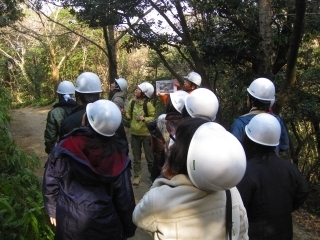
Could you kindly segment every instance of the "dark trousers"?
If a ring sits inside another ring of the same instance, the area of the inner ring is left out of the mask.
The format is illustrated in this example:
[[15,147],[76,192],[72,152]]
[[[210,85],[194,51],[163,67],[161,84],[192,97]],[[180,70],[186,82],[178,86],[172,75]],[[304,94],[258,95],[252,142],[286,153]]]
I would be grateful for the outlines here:
[[131,135],[131,147],[133,155],[133,165],[134,177],[137,178],[137,177],[141,178],[141,156],[142,152],[141,151],[143,146],[144,151],[149,173],[151,172],[151,170],[153,163],[153,159],[151,147],[151,136],[143,136]]

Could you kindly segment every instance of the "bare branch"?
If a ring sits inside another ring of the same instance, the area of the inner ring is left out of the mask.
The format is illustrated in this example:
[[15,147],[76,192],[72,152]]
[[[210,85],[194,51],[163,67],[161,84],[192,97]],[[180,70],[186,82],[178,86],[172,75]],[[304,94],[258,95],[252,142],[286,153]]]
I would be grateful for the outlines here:
[[184,37],[183,33],[179,31],[179,30],[173,23],[170,19],[165,13],[165,12],[160,9],[153,1],[149,1],[150,5],[164,18],[169,25],[174,31],[175,33],[176,31],[176,34],[182,38]]
[[50,21],[64,28],[70,32],[80,37],[86,41],[91,43],[97,47],[99,49],[108,57],[108,54],[106,50],[101,46],[94,41],[84,36],[83,34],[79,33],[72,29],[59,22],[54,19],[50,17],[42,11],[41,10],[37,10],[38,13],[41,13],[42,17],[43,16]]
[[63,56],[58,65],[59,70],[61,66],[67,57],[69,57],[80,41],[81,37],[80,39],[79,35],[77,39],[71,48],[70,49],[65,56]]

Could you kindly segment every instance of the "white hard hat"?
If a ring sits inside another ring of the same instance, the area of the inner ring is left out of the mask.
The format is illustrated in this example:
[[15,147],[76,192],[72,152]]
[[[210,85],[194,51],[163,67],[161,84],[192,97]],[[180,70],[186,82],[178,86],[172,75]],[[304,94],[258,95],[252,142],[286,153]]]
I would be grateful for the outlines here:
[[123,78],[117,78],[119,79],[115,79],[115,80],[119,87],[121,91],[122,91],[126,90],[128,85],[127,81]]
[[275,99],[275,87],[273,83],[269,79],[265,78],[259,78],[257,79],[256,79],[252,82],[247,90],[250,95],[259,100],[266,101],[271,101]]
[[253,141],[259,144],[267,146],[276,146],[280,143],[279,142],[281,131],[280,123],[279,122],[275,117],[270,114],[266,113],[260,113],[253,117],[250,121],[245,127],[245,131],[247,136]]
[[161,120],[165,119],[166,115],[167,114],[163,114],[159,115],[157,119],[160,120]]
[[194,118],[197,117],[203,117],[208,118],[212,121],[215,120],[219,105],[218,99],[214,93],[208,89],[204,88],[198,88],[191,92],[185,99],[185,107],[190,116]]
[[272,100],[271,100],[270,104],[270,108],[272,108],[274,104],[276,99]]
[[238,184],[244,176],[246,168],[246,156],[243,147],[236,137],[227,131],[216,126],[215,123],[209,122],[200,126],[195,133],[190,143],[187,159],[187,169],[189,177],[193,184],[200,189],[207,191],[218,191],[232,188]]
[[194,72],[190,72],[187,76],[184,76],[185,79],[190,81],[191,82],[192,82],[198,86],[202,85],[201,84],[202,79],[200,75],[198,73]]
[[66,80],[64,81],[63,81],[59,84],[56,92],[60,94],[75,94],[75,88],[72,82]]
[[112,102],[108,100],[102,99],[103,100],[98,100],[93,103],[91,103],[87,104],[86,109],[87,117],[90,124],[93,129],[98,133],[104,136],[113,136],[119,127],[122,120],[121,112],[120,111],[117,105]]
[[98,93],[102,92],[101,82],[99,78],[95,73],[89,72],[85,72],[81,74],[77,78],[75,86],[75,90],[80,93]]
[[180,91],[175,91],[177,92],[170,93],[170,98],[173,105],[176,110],[181,113],[185,103],[185,99],[188,94],[186,91],[178,90]]
[[154,89],[153,85],[148,82],[144,82],[138,85],[139,88],[142,92],[143,93],[149,98],[151,98],[152,94],[154,93]]

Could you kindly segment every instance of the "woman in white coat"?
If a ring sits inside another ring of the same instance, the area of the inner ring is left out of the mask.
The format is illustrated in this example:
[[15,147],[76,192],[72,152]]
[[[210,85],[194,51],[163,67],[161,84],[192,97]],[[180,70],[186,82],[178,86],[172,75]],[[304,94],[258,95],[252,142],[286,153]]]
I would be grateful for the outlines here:
[[[139,227],[152,233],[155,239],[211,239],[225,239],[232,237],[232,239],[247,239],[248,224],[246,212],[239,193],[235,186],[243,177],[246,166],[246,160],[243,148],[237,139],[220,125],[200,118],[194,118],[181,123],[177,129],[175,142],[171,148],[170,155],[162,171],[163,177],[156,179],[150,190],[136,206],[133,215],[133,222]],[[230,189],[231,201],[227,211],[226,189]],[[232,220],[225,221],[229,212]],[[228,229],[227,222],[232,223]]]

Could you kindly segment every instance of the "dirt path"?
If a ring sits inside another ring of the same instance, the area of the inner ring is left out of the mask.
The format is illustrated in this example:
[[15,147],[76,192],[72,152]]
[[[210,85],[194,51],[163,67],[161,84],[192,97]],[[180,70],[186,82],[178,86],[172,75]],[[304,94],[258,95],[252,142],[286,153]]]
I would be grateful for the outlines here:
[[[13,138],[20,147],[28,154],[36,154],[40,159],[42,167],[36,172],[41,178],[43,174],[43,167],[47,159],[47,155],[44,150],[44,133],[46,122],[47,113],[51,109],[51,105],[46,107],[36,108],[30,107],[12,110],[10,113],[12,117],[11,124],[11,133]],[[320,221],[318,217],[311,215],[302,210],[294,214],[294,240],[320,240]],[[134,192],[136,201],[140,200],[145,192],[147,192],[150,185],[150,183],[148,179],[145,161],[143,161],[143,169],[141,183],[138,187],[134,187]],[[149,240],[153,238],[150,235],[141,229],[137,229],[136,234],[131,240]]]

